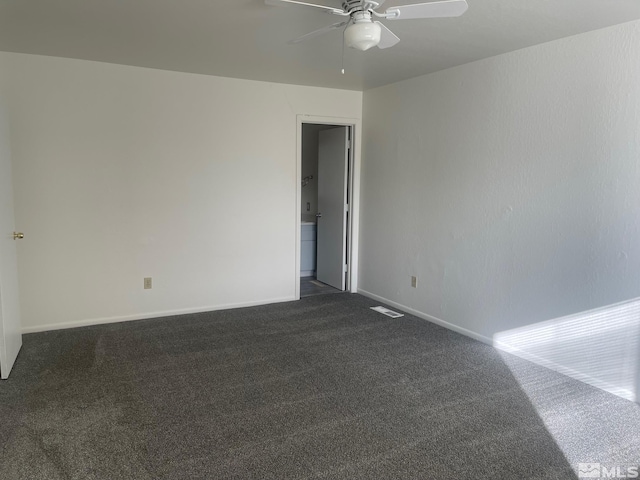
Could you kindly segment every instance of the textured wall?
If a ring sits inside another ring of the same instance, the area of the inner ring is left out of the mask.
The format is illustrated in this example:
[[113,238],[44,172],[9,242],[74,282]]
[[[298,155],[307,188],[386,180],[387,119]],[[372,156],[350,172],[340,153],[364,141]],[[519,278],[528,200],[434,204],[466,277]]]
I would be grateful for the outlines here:
[[[363,116],[365,120],[361,228],[360,289],[448,322],[458,329],[490,339],[500,332],[638,297],[640,293],[640,21],[541,45],[365,92]],[[410,275],[418,275],[418,289],[410,288]]]
[[[318,168],[318,127],[311,125],[303,125],[302,134],[302,163],[301,167],[302,171],[301,177],[304,178],[309,176],[313,176],[301,190],[301,210],[303,219],[305,215],[315,215],[317,212],[317,206],[318,192],[317,188]],[[310,205],[310,210],[307,212],[307,201]]]
[[[318,132],[335,127],[331,125],[307,124],[303,124],[302,137],[302,178],[309,176],[314,176],[307,185],[302,188],[301,193],[301,212],[304,219],[307,214],[307,218],[312,217],[317,213],[318,189]],[[308,201],[310,204],[310,211],[307,212],[306,207]]]
[[[362,110],[362,93],[212,77],[66,59],[0,53],[0,68],[7,76],[6,92],[10,110],[16,197],[16,221],[28,236],[20,246],[18,259],[24,328],[40,329],[163,314],[293,299],[295,294],[296,216],[296,115],[301,114],[359,118]],[[153,276],[153,290],[143,290],[143,277]]]

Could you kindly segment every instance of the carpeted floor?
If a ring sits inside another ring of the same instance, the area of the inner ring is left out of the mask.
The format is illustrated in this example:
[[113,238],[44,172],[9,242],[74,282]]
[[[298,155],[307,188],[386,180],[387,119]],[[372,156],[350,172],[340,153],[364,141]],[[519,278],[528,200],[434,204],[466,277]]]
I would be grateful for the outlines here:
[[377,303],[355,294],[313,296],[291,303],[27,335],[11,380],[0,383],[0,478],[8,480],[33,479],[278,479],[303,478],[378,479],[476,479],[575,478],[576,461],[622,464],[640,464],[640,411],[637,405],[509,355],[409,315],[395,320],[368,309]]

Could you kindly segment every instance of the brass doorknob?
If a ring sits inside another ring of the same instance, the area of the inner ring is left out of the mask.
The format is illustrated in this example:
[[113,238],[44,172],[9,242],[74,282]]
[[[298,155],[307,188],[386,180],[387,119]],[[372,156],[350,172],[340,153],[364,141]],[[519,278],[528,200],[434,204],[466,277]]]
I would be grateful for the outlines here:
[[20,232],[14,232],[13,235],[13,239],[15,240],[19,239],[23,239],[24,238],[24,234]]

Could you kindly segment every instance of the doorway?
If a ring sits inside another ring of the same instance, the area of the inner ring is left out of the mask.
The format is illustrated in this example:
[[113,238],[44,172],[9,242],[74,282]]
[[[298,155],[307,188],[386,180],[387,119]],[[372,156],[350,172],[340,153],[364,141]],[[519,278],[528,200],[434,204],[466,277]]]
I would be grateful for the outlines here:
[[350,289],[349,261],[351,257],[350,231],[352,226],[350,205],[352,198],[353,146],[354,126],[341,124],[303,122],[301,126],[300,161],[300,224],[299,247],[300,254],[299,283],[299,297],[344,292]]

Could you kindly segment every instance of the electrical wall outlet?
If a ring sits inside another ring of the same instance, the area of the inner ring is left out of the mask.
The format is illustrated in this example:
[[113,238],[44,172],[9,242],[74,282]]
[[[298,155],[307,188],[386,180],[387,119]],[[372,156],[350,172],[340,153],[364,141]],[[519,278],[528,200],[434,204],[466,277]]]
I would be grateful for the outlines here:
[[152,277],[145,277],[144,280],[144,289],[152,289]]
[[411,287],[416,288],[417,288],[417,278],[416,276],[412,276],[411,279]]

